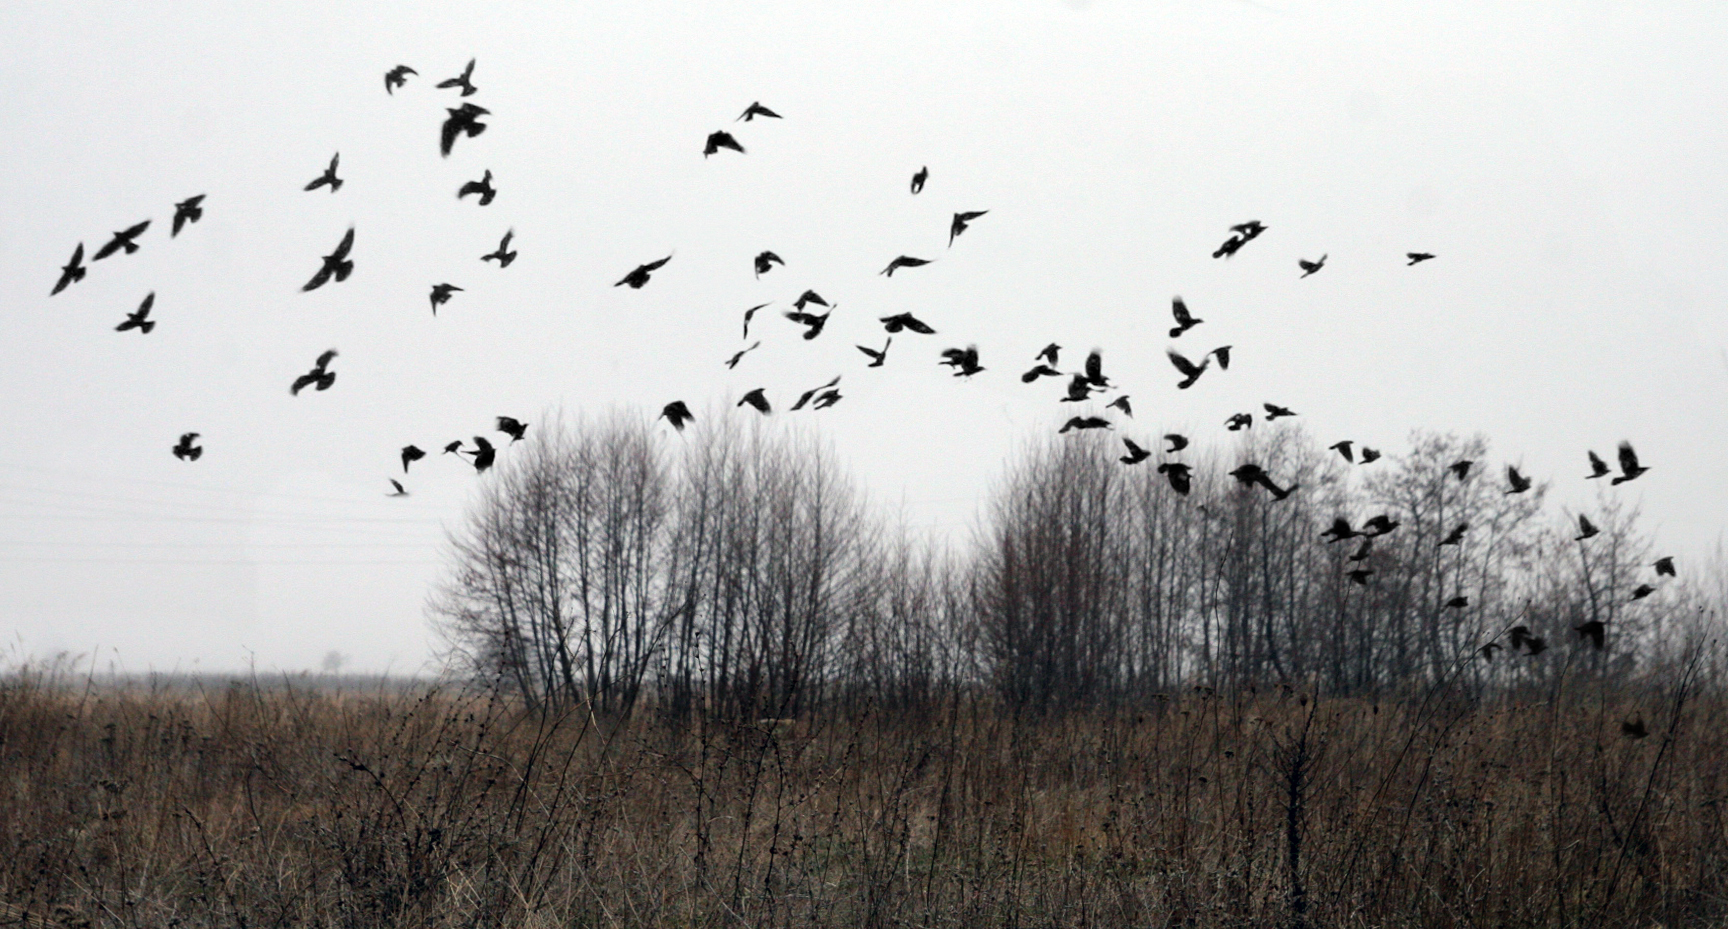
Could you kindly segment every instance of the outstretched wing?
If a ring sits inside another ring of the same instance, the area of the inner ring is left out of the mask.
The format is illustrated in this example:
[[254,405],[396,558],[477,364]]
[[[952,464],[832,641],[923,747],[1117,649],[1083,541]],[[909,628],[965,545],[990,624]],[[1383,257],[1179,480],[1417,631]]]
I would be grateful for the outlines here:
[[1630,443],[1623,441],[1618,445],[1618,459],[1622,471],[1628,474],[1633,474],[1641,470],[1637,456]]
[[1202,369],[1194,364],[1174,349],[1167,349],[1167,355],[1171,362],[1181,374],[1187,377],[1195,377]]

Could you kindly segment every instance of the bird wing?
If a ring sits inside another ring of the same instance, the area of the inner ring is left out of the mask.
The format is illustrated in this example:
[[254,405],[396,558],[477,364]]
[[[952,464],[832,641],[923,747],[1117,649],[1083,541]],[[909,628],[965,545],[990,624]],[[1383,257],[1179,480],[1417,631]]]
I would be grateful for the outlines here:
[[338,355],[338,351],[333,348],[322,353],[316,360],[316,367],[320,369],[324,368]]
[[355,234],[355,229],[351,226],[347,231],[334,252],[330,257],[332,260],[339,261],[347,257],[354,242]]
[[1193,317],[1180,296],[1173,298],[1172,305],[1172,315],[1179,326],[1187,327],[1193,324]]
[[1180,353],[1173,349],[1167,349],[1167,356],[1180,373],[1188,377],[1195,377],[1203,368],[1195,365]]
[[291,395],[296,395],[304,388],[318,381],[320,375],[316,372],[309,372],[298,377],[294,380],[291,386]]
[[1636,453],[1629,442],[1621,442],[1618,448],[1618,459],[1622,471],[1628,474],[1636,473],[1641,469]]

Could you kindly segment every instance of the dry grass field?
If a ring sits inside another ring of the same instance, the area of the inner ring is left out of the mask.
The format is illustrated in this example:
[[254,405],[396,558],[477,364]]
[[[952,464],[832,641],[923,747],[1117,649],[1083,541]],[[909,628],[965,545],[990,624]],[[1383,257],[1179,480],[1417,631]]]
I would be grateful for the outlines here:
[[782,722],[602,721],[581,710],[541,717],[485,691],[444,688],[347,692],[283,683],[169,690],[66,684],[24,674],[0,685],[0,924],[121,927],[984,926],[1719,926],[1728,916],[1728,699],[1675,681],[1614,687],[1574,679],[1545,692],[1470,698],[1437,690],[1376,700],[1317,698],[1291,690],[1172,694],[1136,708],[1019,719],[979,697],[957,697],[925,711],[856,712]]

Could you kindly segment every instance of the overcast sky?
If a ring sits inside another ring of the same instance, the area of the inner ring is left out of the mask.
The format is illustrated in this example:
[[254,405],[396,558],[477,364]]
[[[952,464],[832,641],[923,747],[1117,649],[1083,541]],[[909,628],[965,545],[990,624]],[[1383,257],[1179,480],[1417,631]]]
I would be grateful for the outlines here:
[[[439,4],[122,4],[55,0],[0,8],[0,313],[0,630],[13,657],[73,650],[125,670],[312,669],[333,648],[362,670],[424,671],[433,646],[422,611],[444,537],[477,487],[472,470],[440,455],[415,466],[406,499],[385,499],[399,449],[489,432],[493,418],[685,402],[704,416],[759,385],[777,402],[840,373],[845,401],[808,418],[874,499],[961,541],[1005,455],[1072,412],[1054,382],[1023,388],[1016,376],[1050,340],[1076,358],[1094,346],[1136,404],[1131,436],[1186,428],[1204,443],[1225,443],[1224,417],[1270,400],[1293,408],[1323,443],[1348,437],[1398,454],[1413,429],[1486,434],[1495,456],[1552,483],[1556,510],[1593,506],[1584,453],[1632,440],[1652,472],[1615,493],[1640,505],[1659,549],[1695,563],[1717,542],[1728,514],[1728,268],[1722,226],[1728,214],[1728,7],[1712,4],[1301,3],[1288,0]],[[1235,346],[1233,365],[1182,393],[1164,356],[1173,294],[1206,321],[1181,347]],[[438,129],[457,92],[433,87],[470,60],[490,129],[439,158]],[[93,263],[85,280],[49,298],[63,262],[148,217],[139,252]],[[871,370],[853,345],[882,343],[877,316],[912,310],[939,334],[896,337],[887,367]],[[839,304],[826,333],[811,343],[778,313],[806,287]],[[352,224],[354,276],[307,294],[299,289]],[[976,343],[987,372],[962,382],[935,365],[940,348]],[[336,386],[290,398],[288,384],[334,346]],[[1233,225],[1256,218],[1270,229],[1229,262],[1209,257]],[[764,346],[728,372],[744,308],[772,300],[751,332]],[[204,220],[169,238],[174,202],[206,193]],[[633,266],[674,254],[642,291],[611,286]],[[500,194],[484,208],[454,192],[489,168]],[[154,333],[112,331],[152,291]],[[507,270],[478,261],[511,228],[520,258]],[[701,157],[706,134],[725,127],[749,150]],[[204,458],[187,464],[168,452],[181,432],[201,432]],[[340,192],[301,191],[340,151]],[[948,218],[961,209],[990,211],[948,249]],[[465,288],[433,318],[426,293],[443,280]],[[887,278],[876,273],[899,253],[936,260]],[[393,97],[381,77],[397,63],[419,70]],[[767,248],[787,262],[757,280],[750,258]],[[756,99],[785,119],[733,122]],[[1325,270],[1301,280],[1296,259],[1325,255]],[[929,185],[912,197],[908,178],[927,164]],[[1439,256],[1406,268],[1407,250]]]

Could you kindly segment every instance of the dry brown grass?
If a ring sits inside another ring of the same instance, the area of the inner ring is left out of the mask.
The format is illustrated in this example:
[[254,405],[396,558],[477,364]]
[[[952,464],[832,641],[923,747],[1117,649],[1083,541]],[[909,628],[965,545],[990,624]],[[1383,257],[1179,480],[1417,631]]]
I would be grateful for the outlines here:
[[[782,723],[602,724],[582,712],[541,719],[484,692],[342,693],[237,685],[214,693],[65,688],[25,674],[0,686],[0,924],[127,926],[1008,926],[1629,926],[1718,924],[1727,912],[1728,835],[1719,800],[1728,799],[1727,700],[1713,695],[1685,701],[1657,686],[1608,689],[1574,682],[1557,693],[1476,701],[1425,694],[1405,700],[1309,699],[1285,690],[1228,696],[1188,693],[1133,710],[1023,720],[967,698],[915,717],[874,713]],[[1624,738],[1619,724],[1641,715],[1651,736]]]

